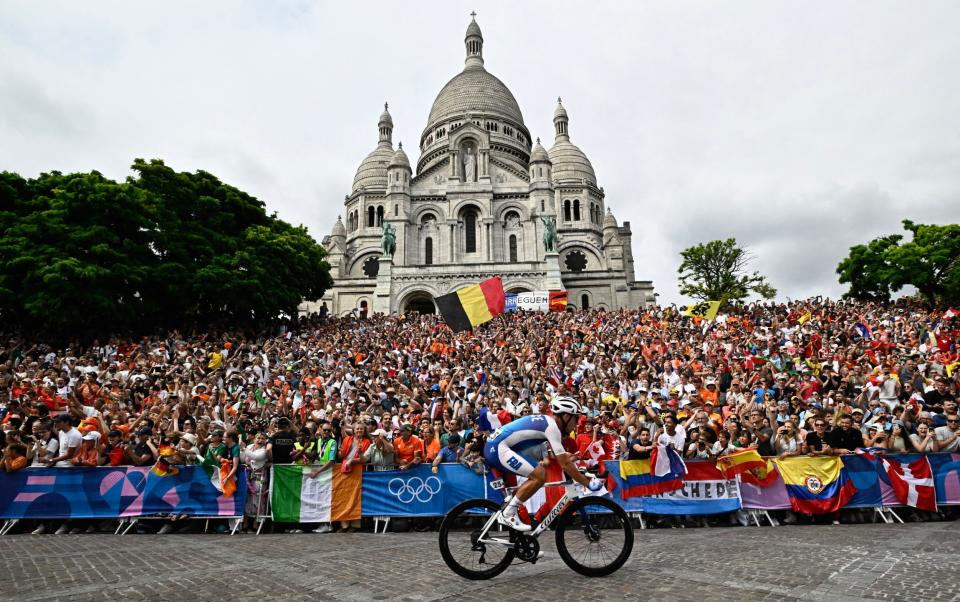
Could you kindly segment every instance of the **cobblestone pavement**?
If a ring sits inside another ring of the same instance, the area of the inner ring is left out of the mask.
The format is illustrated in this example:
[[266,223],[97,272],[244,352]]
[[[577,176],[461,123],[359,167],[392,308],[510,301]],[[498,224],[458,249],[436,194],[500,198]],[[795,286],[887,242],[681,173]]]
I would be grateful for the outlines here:
[[612,577],[590,580],[574,573],[561,562],[549,536],[543,542],[547,557],[536,565],[514,564],[501,576],[486,582],[465,581],[449,571],[440,558],[435,533],[260,535],[125,535],[7,536],[0,538],[0,599],[32,600],[69,599],[229,600],[234,599],[311,600],[436,600],[451,598],[482,601],[515,600],[629,599],[712,600],[796,599],[819,600],[886,599],[937,600],[960,599],[960,522],[895,525],[862,525],[744,528],[665,529],[638,531],[632,559]]

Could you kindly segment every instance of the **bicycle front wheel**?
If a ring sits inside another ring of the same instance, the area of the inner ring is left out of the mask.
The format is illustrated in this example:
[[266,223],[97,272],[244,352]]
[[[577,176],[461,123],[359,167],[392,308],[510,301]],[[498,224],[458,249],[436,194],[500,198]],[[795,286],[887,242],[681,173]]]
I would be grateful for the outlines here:
[[[480,537],[483,527],[500,508],[498,504],[486,499],[470,499],[456,506],[446,515],[440,526],[439,539],[441,556],[450,569],[464,578],[475,580],[489,579],[498,575],[507,569],[514,557],[514,552],[512,546],[481,542]],[[510,530],[496,522],[488,531],[485,538],[495,538],[507,541],[511,539]]]
[[627,513],[613,501],[603,497],[589,496],[575,499],[559,517],[556,528],[556,544],[561,558],[572,570],[589,577],[601,577],[611,574],[624,564],[632,552],[634,534]]

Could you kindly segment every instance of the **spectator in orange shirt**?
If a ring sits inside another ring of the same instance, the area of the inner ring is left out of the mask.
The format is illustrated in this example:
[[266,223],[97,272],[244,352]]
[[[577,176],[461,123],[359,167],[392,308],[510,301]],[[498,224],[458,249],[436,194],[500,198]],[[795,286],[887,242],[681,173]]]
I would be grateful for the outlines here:
[[708,401],[712,402],[713,407],[718,407],[719,394],[715,379],[713,378],[706,378],[704,388],[699,391],[700,397],[702,403],[706,403]]
[[421,428],[421,435],[423,444],[425,460],[428,463],[432,463],[439,453],[442,446],[439,439],[435,435],[433,427],[425,423]]
[[81,445],[77,452],[70,460],[75,466],[94,467],[101,465],[100,448],[99,444],[100,434],[98,431],[91,431],[83,435]]
[[399,437],[393,441],[396,455],[396,459],[399,469],[404,470],[408,469],[424,461],[424,453],[423,442],[418,438],[412,435],[412,427],[408,422],[400,426]]
[[19,443],[14,443],[7,446],[4,450],[2,458],[2,465],[5,472],[13,472],[21,469],[27,466],[29,461],[26,456],[27,450],[23,444]]

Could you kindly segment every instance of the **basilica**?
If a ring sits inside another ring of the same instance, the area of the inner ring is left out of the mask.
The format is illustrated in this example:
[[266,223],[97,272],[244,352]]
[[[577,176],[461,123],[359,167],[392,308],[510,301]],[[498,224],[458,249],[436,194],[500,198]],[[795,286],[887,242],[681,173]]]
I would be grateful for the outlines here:
[[375,149],[359,164],[343,213],[324,242],[335,283],[321,301],[332,316],[354,311],[392,313],[435,311],[434,298],[491,277],[501,276],[506,292],[567,290],[570,307],[642,307],[655,302],[652,282],[635,279],[630,222],[618,223],[587,155],[571,141],[570,118],[559,97],[553,114],[554,142],[548,150],[529,132],[517,101],[504,83],[486,69],[483,57],[483,35],[474,18],[465,31],[465,68],[446,83],[435,98],[419,140],[419,157],[413,166],[402,143],[393,146],[394,124],[386,104],[377,124],[378,140]]

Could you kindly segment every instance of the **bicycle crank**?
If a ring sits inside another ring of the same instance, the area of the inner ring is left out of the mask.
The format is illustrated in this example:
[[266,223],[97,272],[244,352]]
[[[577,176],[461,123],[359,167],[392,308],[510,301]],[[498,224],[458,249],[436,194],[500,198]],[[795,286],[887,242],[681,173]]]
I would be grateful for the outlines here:
[[525,562],[536,563],[539,557],[540,547],[538,539],[528,535],[518,534],[514,542],[514,552],[516,557],[520,560]]

